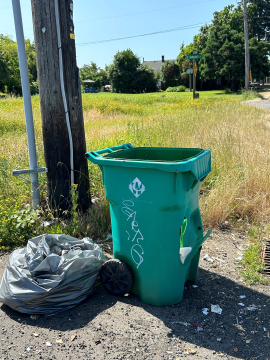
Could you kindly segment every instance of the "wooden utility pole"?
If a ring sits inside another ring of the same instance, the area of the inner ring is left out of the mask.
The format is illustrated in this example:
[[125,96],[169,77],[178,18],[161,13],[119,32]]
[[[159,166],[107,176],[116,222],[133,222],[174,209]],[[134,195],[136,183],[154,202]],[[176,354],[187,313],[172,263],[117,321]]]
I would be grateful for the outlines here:
[[247,0],[243,0],[244,14],[244,26],[245,44],[245,90],[247,91],[249,90],[250,82],[250,63],[249,44],[248,23],[247,12]]
[[41,112],[46,166],[48,170],[47,177],[50,202],[54,209],[66,210],[70,208],[70,189],[71,181],[78,185],[79,206],[84,212],[88,209],[91,203],[89,184],[88,165],[85,157],[86,147],[79,70],[76,63],[76,57],[73,15],[73,0],[31,0],[37,65]]

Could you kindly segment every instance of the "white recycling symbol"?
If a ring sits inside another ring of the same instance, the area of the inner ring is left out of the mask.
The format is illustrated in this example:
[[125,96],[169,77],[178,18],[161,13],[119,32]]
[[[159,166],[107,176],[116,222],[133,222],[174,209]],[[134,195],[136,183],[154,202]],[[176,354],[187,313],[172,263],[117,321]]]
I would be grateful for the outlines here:
[[145,187],[140,180],[136,177],[129,186],[130,191],[133,193],[136,198],[137,198],[145,191]]

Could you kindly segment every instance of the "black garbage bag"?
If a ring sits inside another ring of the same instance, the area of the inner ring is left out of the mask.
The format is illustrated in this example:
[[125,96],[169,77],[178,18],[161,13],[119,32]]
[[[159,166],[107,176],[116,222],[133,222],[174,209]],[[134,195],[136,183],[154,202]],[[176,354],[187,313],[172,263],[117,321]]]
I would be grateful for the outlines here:
[[67,235],[58,235],[44,234],[28,241],[26,248],[15,250],[9,257],[0,285],[0,301],[13,309],[22,313],[35,314],[49,314],[66,310],[75,306],[95,291],[95,283],[101,267],[106,260],[105,256],[99,246],[93,243],[92,239],[86,238],[80,240]]

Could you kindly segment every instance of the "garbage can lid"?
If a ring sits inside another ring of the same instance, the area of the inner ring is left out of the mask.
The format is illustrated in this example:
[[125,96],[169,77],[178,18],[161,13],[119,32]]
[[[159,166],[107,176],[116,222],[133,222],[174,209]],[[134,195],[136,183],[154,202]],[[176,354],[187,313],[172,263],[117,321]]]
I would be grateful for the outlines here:
[[182,172],[191,171],[199,181],[206,176],[211,170],[211,151],[197,148],[179,148],[145,147],[134,147],[130,144],[125,144],[119,146],[86,153],[86,158],[91,161],[101,166],[105,165],[110,166],[133,167],[138,168],[151,168],[169,172]]

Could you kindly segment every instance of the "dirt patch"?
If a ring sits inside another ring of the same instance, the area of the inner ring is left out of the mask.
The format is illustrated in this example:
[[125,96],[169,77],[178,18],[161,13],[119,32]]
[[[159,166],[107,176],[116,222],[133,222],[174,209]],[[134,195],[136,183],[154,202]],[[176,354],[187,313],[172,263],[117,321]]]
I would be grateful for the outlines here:
[[263,91],[265,92],[261,92],[258,94],[264,98],[262,99],[269,99],[270,97],[270,91]]
[[[42,316],[35,320],[26,315],[20,314],[3,305],[0,310],[1,323],[0,352],[3,359],[100,359],[148,359],[209,359],[257,359],[268,360],[270,356],[269,346],[270,342],[270,286],[246,286],[238,273],[239,265],[236,259],[247,246],[247,239],[241,234],[215,230],[202,249],[198,279],[196,284],[186,284],[183,301],[173,306],[157,307],[143,303],[136,295],[131,294],[122,298],[109,295],[99,283],[94,294],[78,306],[68,311],[48,317]],[[103,241],[101,245],[109,257],[112,249],[112,243]],[[211,305],[220,305],[222,314],[211,313]],[[6,255],[1,257],[0,275],[2,275],[7,257]],[[207,253],[214,263],[202,259]],[[209,309],[208,316],[203,313],[203,308]]]

